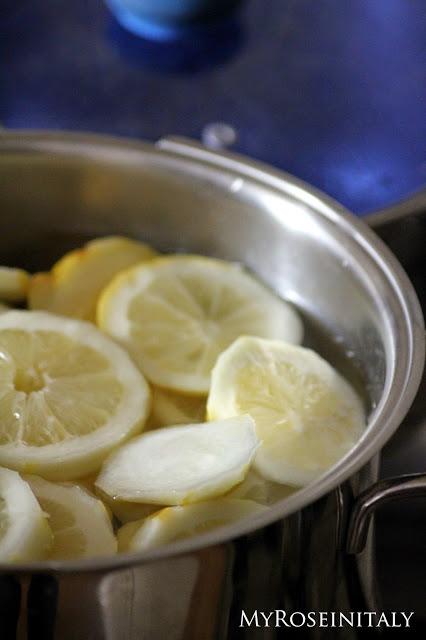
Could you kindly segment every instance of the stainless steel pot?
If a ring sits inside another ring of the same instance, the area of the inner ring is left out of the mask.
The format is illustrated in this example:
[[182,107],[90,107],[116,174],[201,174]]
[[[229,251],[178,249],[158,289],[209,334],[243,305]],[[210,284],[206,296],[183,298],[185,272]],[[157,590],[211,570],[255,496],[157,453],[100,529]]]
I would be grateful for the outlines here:
[[[60,640],[168,640],[276,637],[277,628],[240,628],[241,610],[340,611],[374,609],[371,536],[367,539],[366,518],[387,494],[375,483],[379,451],[400,424],[411,404],[420,381],[424,357],[424,331],[422,315],[414,290],[398,262],[374,233],[329,198],[288,175],[236,156],[216,153],[183,140],[169,139],[153,145],[96,136],[21,132],[0,135],[0,262],[36,269],[46,268],[68,248],[93,236],[118,233],[144,238],[161,250],[186,250],[242,261],[281,294],[295,303],[305,316],[308,342],[345,371],[349,359],[351,374],[364,388],[371,410],[367,429],[359,444],[324,477],[271,508],[266,515],[146,553],[62,564],[57,562],[0,568],[0,601],[3,638],[54,638]],[[409,491],[425,491],[425,477],[398,486]],[[350,637],[349,629],[334,629],[336,637]],[[305,629],[314,637],[321,637],[322,628]]]

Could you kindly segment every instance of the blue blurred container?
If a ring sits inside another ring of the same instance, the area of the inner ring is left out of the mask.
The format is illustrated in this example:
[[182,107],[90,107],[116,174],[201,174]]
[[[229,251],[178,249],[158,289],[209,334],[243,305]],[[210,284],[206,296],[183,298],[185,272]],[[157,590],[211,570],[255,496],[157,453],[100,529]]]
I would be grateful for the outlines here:
[[217,21],[228,15],[240,4],[241,0],[105,0],[107,4],[121,25],[135,34],[145,37],[158,40],[169,40],[184,34],[189,34]]

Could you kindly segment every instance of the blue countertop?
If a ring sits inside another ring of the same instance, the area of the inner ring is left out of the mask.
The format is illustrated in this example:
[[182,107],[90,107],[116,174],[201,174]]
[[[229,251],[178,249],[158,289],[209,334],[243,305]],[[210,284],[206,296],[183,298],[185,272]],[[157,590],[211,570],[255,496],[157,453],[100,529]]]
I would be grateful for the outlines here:
[[248,0],[236,18],[178,43],[151,43],[131,35],[119,27],[101,0],[3,0],[0,6],[0,123],[7,127],[62,129],[102,132],[153,140],[171,133],[199,138],[206,124],[219,121],[232,125],[238,134],[233,149],[275,165],[319,187],[359,214],[382,207],[401,198],[426,183],[426,3],[420,0]]

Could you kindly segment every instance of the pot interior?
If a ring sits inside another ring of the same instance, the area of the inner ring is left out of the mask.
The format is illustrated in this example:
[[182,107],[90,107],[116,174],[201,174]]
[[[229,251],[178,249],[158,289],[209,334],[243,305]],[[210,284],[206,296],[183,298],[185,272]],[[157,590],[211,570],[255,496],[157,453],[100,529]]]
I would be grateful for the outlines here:
[[305,342],[334,364],[357,387],[370,409],[387,404],[390,386],[396,383],[395,355],[399,349],[402,358],[399,385],[407,379],[409,368],[407,325],[410,321],[394,265],[374,236],[360,224],[339,213],[338,206],[303,188],[290,178],[270,179],[266,173],[246,174],[240,162],[233,167],[199,162],[148,146],[123,145],[61,139],[60,143],[53,138],[40,146],[34,140],[23,148],[9,144],[0,157],[0,263],[27,268],[32,271],[48,269],[63,253],[99,235],[121,234],[145,240],[161,252],[180,251],[199,253],[242,262],[281,296],[295,304],[304,315],[306,331]]

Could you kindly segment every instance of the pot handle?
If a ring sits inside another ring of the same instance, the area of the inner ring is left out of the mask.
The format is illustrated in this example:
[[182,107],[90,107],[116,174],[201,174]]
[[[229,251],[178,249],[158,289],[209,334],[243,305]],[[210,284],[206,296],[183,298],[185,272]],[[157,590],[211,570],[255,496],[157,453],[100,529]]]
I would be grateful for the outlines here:
[[347,536],[347,552],[350,554],[357,554],[362,552],[365,546],[372,516],[378,508],[385,504],[401,499],[413,497],[422,497],[426,498],[426,473],[417,473],[379,481],[359,495],[356,499],[352,509],[349,521]]

